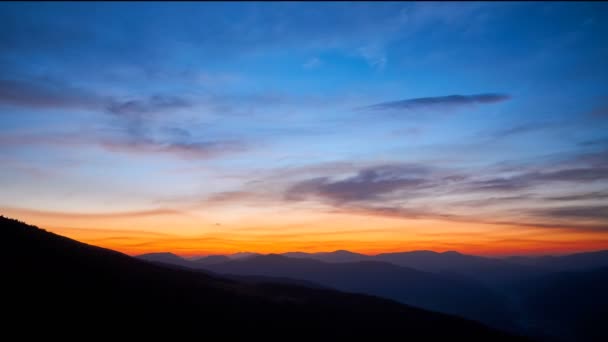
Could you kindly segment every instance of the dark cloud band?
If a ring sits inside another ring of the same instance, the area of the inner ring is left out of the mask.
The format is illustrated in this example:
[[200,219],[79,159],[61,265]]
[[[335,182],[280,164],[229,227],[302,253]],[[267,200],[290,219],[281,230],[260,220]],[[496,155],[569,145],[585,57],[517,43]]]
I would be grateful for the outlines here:
[[449,108],[473,105],[478,104],[489,104],[503,102],[509,100],[511,97],[505,94],[491,93],[482,93],[484,94],[464,95],[454,95],[435,97],[430,97],[414,98],[403,100],[379,103],[361,108],[364,110],[380,111],[397,110],[410,110],[437,107],[445,107]]

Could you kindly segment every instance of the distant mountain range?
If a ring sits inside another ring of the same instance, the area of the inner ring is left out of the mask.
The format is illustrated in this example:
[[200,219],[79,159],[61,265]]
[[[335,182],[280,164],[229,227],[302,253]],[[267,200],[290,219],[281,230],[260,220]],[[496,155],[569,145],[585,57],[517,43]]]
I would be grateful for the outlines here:
[[[521,341],[526,339],[501,332],[472,321],[408,306],[389,300],[371,296],[352,294],[331,290],[257,280],[241,282],[186,268],[183,259],[164,253],[144,257],[172,261],[175,265],[169,266],[130,257],[124,254],[78,242],[11,219],[0,217],[1,255],[5,261],[3,269],[3,333],[25,339],[43,334],[46,338],[79,339],[91,336],[101,339],[144,338],[248,340],[343,340],[347,339],[390,340],[444,340]],[[236,270],[243,264],[266,262],[279,264],[293,260],[282,256],[261,256],[224,262]]]
[[[608,250],[578,253],[560,256],[514,256],[503,258],[492,258],[463,254],[455,251],[439,252],[423,250],[367,255],[344,250],[337,250],[332,252],[309,253],[303,252],[289,252],[280,254],[289,258],[312,259],[332,263],[367,261],[383,261],[392,263],[399,266],[409,267],[423,271],[434,272],[476,273],[481,268],[510,267],[525,266],[516,270],[521,270],[528,266],[530,271],[572,271],[590,269],[601,267],[608,265]],[[242,252],[230,255],[214,255],[196,258],[192,260],[211,264],[230,260],[257,256],[263,254],[248,252]],[[152,253],[139,256],[153,255],[158,253]]]
[[608,266],[608,250],[603,250],[601,251],[579,253],[562,256],[545,256],[535,257],[515,256],[504,259],[509,262],[543,268],[548,270],[565,272],[570,271],[581,271]]
[[[369,294],[392,299],[408,304],[431,310],[458,315],[504,329],[514,328],[506,311],[507,304],[501,296],[478,282],[458,275],[446,274],[436,274],[399,266],[387,262],[375,261],[342,262],[342,260],[351,260],[350,255],[344,252],[321,255],[330,260],[341,260],[341,262],[326,262],[310,258],[291,258],[284,255],[254,255],[247,258],[233,259],[212,263],[206,258],[191,261],[187,261],[172,254],[149,254],[140,256],[142,259],[206,270],[221,274],[297,279],[344,291]],[[214,261],[220,260],[214,257]]]
[[[189,261],[170,254],[148,254],[139,257],[156,262],[170,263],[232,276],[268,277],[280,282],[293,279],[343,291],[367,294],[388,298],[406,304],[476,320],[497,328],[553,341],[577,341],[579,336],[585,336],[588,341],[603,341],[608,339],[601,325],[588,325],[579,317],[591,317],[604,307],[608,307],[607,292],[597,287],[587,286],[577,279],[595,279],[602,280],[608,263],[608,251],[581,253],[556,257],[512,257],[504,259],[489,258],[462,254],[457,252],[445,252],[419,251],[382,254],[371,256],[340,250],[335,252],[321,253],[293,252],[267,255],[251,254],[243,258],[213,256]],[[554,305],[562,306],[565,311],[560,314],[548,309]],[[555,293],[565,293],[561,298],[554,297]],[[606,303],[602,307],[593,303]],[[563,284],[579,284],[570,287]]]
[[[441,253],[423,250],[406,252],[386,253],[371,256],[343,250],[338,250],[333,252],[310,253],[300,252],[288,252],[279,255],[294,259],[310,259],[330,263],[343,263],[367,261],[379,261],[420,271],[464,276],[479,281],[485,285],[494,288],[503,288],[533,276],[554,272],[583,271],[601,267],[608,266],[608,250],[582,253],[560,256],[543,256],[537,257],[515,256],[502,259],[468,255],[453,251]],[[137,256],[144,259],[172,264],[180,264],[187,267],[198,269],[238,259],[242,260],[263,255],[255,253],[240,253],[236,255],[215,255],[188,260],[170,253],[152,253]]]

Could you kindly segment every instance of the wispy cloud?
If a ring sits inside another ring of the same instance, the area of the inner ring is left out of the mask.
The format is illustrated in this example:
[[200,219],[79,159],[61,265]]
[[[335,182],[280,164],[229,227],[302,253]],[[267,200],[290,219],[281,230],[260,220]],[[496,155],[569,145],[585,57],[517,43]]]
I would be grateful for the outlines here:
[[606,229],[608,229],[608,206],[604,205],[600,205],[598,206],[569,206],[537,209],[527,211],[530,213],[545,217],[549,217],[559,219],[569,219],[600,220],[605,222]]
[[237,153],[249,150],[251,146],[244,141],[234,140],[219,140],[197,141],[189,137],[179,140],[157,140],[141,136],[135,137],[114,132],[110,134],[102,134],[96,131],[75,133],[59,132],[53,133],[32,135],[26,134],[0,136],[0,148],[11,148],[36,145],[41,146],[77,147],[86,146],[98,146],[111,152],[126,153],[137,155],[160,154],[177,157],[183,159],[206,159],[220,157],[228,154]]
[[564,169],[556,171],[534,172],[530,172],[507,178],[494,178],[486,180],[474,181],[466,184],[466,191],[518,191],[537,186],[545,185],[550,182],[564,182],[581,183],[608,180],[608,167],[588,167],[584,168],[578,168]]
[[16,216],[31,216],[47,218],[70,219],[80,219],[84,218],[89,219],[127,218],[169,215],[178,215],[183,213],[177,210],[165,208],[160,208],[145,210],[134,211],[112,212],[89,213],[77,212],[48,211],[23,208],[0,207],[0,210]]
[[314,57],[308,60],[302,65],[304,69],[310,70],[318,68],[323,65],[323,61],[319,58],[318,57]]
[[605,222],[605,218],[599,212],[600,218],[596,215],[601,208],[599,207],[593,207],[587,210],[583,208],[579,211],[566,212],[562,217],[573,219],[589,218],[586,212],[594,218],[594,222],[582,223],[577,221],[567,220],[555,220],[550,211],[534,210],[530,210],[525,213],[535,218],[533,219],[526,219],[514,220],[495,218],[489,218],[482,215],[462,215],[443,213],[438,211],[420,207],[404,207],[356,205],[349,205],[332,208],[332,212],[341,213],[345,213],[389,217],[408,219],[428,219],[466,223],[473,223],[519,227],[559,230],[564,230],[594,233],[605,233],[608,228],[608,222]]
[[164,112],[193,106],[193,103],[182,97],[173,95],[163,95],[157,94],[149,96],[141,96],[125,100],[120,99],[115,96],[100,95],[82,88],[73,87],[58,81],[40,80],[36,81],[30,80],[26,81],[6,79],[0,79],[0,105],[6,105],[29,108],[44,109],[62,109],[66,108],[83,109],[91,109],[104,111],[110,114],[132,118],[146,114]]
[[[297,181],[286,188],[283,200],[292,201],[316,200],[329,206],[330,210],[412,219],[424,218],[463,222],[470,222],[543,228],[581,229],[587,231],[597,231],[606,227],[600,212],[604,208],[584,201],[600,201],[608,196],[605,191],[559,196],[539,195],[535,191],[549,188],[554,183],[563,183],[559,186],[591,184],[608,180],[608,169],[598,158],[602,153],[572,155],[569,159],[550,163],[539,169],[530,168],[513,176],[484,179],[473,170],[466,173],[439,168],[424,164],[391,164],[371,166],[359,169],[343,170],[336,174]],[[556,201],[570,201],[572,206],[548,209],[542,207]],[[595,221],[578,224],[576,218]],[[492,213],[493,219],[487,219],[488,213]],[[470,211],[472,207],[477,209],[473,215]]]
[[292,200],[300,200],[311,195],[317,196],[338,203],[365,201],[372,200],[376,200],[383,196],[399,190],[403,190],[407,189],[412,191],[424,187],[428,181],[423,177],[429,173],[429,169],[420,165],[383,165],[375,167],[369,168],[358,171],[356,175],[342,180],[332,180],[326,177],[317,178],[300,182],[290,187],[286,193],[286,198]]
[[82,132],[50,132],[35,134],[3,135],[0,139],[0,146],[41,145],[66,146],[98,145],[110,151],[138,154],[163,154],[172,155],[185,159],[206,159],[249,149],[249,145],[242,141],[219,139],[202,140],[191,136],[189,131],[175,124],[170,127],[161,127],[160,131],[169,136],[156,136],[157,114],[175,114],[173,111],[194,106],[192,102],[183,97],[174,95],[163,95],[141,96],[122,101],[114,97],[97,95],[83,89],[71,87],[59,82],[42,81],[38,82],[28,82],[9,80],[0,80],[0,104],[37,109],[83,109],[94,110],[108,115],[115,127],[109,130]]
[[0,79],[0,104],[14,106],[36,108],[88,108],[100,106],[101,102],[99,98],[91,94],[79,89],[48,81],[26,81],[6,79]]
[[545,129],[549,127],[555,126],[555,124],[547,122],[545,123],[527,123],[514,126],[496,131],[492,135],[493,138],[500,139],[522,134]]
[[228,153],[233,153],[247,150],[249,146],[243,142],[239,141],[217,141],[195,142],[164,142],[147,139],[139,139],[137,140],[120,140],[102,141],[101,146],[111,151],[130,153],[138,155],[145,154],[164,154],[173,155],[185,159],[204,159],[222,156]]
[[587,193],[572,194],[559,196],[552,196],[544,197],[543,200],[554,201],[570,201],[593,200],[599,200],[608,199],[608,192],[591,192]]
[[496,177],[488,179],[469,182],[464,190],[469,191],[516,191],[537,186],[545,185],[556,182],[562,182],[578,184],[595,182],[608,180],[608,150],[589,153],[581,153],[560,161],[549,164],[540,169],[529,169],[509,177]]
[[384,102],[371,105],[359,108],[363,110],[382,111],[412,110],[421,109],[428,109],[439,108],[444,109],[455,108],[480,104],[489,104],[503,102],[509,100],[511,97],[505,94],[491,93],[483,93],[485,94],[463,95],[452,95],[436,97],[430,97],[414,98],[396,101]]
[[601,104],[595,107],[590,113],[592,117],[604,118],[608,118],[608,100],[606,100]]
[[608,147],[608,138],[601,138],[599,139],[587,140],[580,143],[579,145],[584,146],[604,146]]
[[114,101],[108,105],[108,111],[114,114],[130,116],[161,112],[190,107],[192,104],[185,99],[177,96],[155,95],[142,99],[136,99],[121,101]]

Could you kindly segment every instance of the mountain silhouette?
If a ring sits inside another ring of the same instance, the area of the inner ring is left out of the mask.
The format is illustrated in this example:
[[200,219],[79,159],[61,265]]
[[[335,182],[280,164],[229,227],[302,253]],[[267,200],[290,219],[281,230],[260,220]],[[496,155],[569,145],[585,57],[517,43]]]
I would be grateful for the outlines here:
[[608,317],[608,293],[605,288],[608,283],[608,266],[586,271],[558,272],[531,278],[519,284],[513,291],[518,294],[518,304],[522,307],[520,316],[526,326],[527,333],[546,340],[563,341],[608,341],[608,331],[605,327],[606,317]]
[[413,251],[411,252],[387,253],[379,254],[373,257],[374,259],[392,263],[398,265],[424,271],[438,273],[447,273],[458,274],[478,280],[489,286],[501,288],[505,284],[539,274],[542,270],[530,265],[525,265],[509,262],[504,260],[463,254],[453,251],[439,253],[431,251]]
[[203,266],[204,269],[223,274],[248,275],[300,279],[344,291],[374,295],[396,300],[402,303],[440,312],[458,315],[504,329],[513,328],[507,309],[507,304],[501,296],[477,282],[458,276],[428,273],[383,262],[371,261],[328,263],[311,259],[297,259],[275,254],[257,256],[241,260],[232,260],[225,263]]
[[208,265],[226,262],[230,260],[231,259],[227,256],[221,255],[210,255],[205,257],[199,258],[192,260],[194,262],[201,265]]
[[363,254],[355,253],[345,250],[338,250],[333,252],[308,253],[300,252],[291,252],[283,253],[282,255],[293,258],[298,258],[313,259],[326,262],[355,262],[368,260],[372,259],[368,256]]
[[145,254],[138,256],[140,258],[144,260],[166,264],[176,265],[184,267],[191,268],[192,262],[184,259],[172,253],[166,252],[162,252],[158,253],[153,253]]
[[18,221],[0,217],[0,227],[4,265],[3,290],[4,333],[24,339],[42,334],[47,338],[85,338],[90,335],[99,338],[157,338],[165,336],[172,338],[214,338],[248,340],[264,339],[269,340],[338,340],[357,337],[377,340],[398,339],[475,339],[497,341],[522,340],[468,320],[406,306],[392,301],[370,296],[343,293],[337,291],[276,284],[247,284],[186,269],[165,267],[106,249],[89,245],[30,226]]
[[468,255],[453,251],[449,251],[441,253],[424,250],[406,252],[386,253],[370,256],[343,250],[321,253],[288,252],[281,255],[293,258],[306,259],[312,259],[330,263],[341,262],[376,261],[388,262],[393,264],[426,272],[457,274],[481,281],[487,285],[494,286],[509,282],[516,281],[527,276],[536,275],[543,270],[531,264],[512,262],[505,260]]
[[602,251],[586,252],[560,256],[551,256],[529,257],[517,256],[506,258],[509,262],[538,267],[554,271],[564,272],[567,271],[577,271],[590,270],[596,268],[600,268],[608,265],[608,250],[600,250]]

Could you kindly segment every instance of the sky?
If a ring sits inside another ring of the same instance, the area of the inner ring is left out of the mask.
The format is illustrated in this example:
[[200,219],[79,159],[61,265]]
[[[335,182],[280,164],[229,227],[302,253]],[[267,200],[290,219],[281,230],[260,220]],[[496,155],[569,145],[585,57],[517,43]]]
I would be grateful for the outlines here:
[[133,254],[167,251],[186,256],[246,252],[328,251],[343,249],[369,254],[413,250],[456,251],[478,255],[559,254],[608,248],[608,43],[608,4],[587,2],[437,3],[429,2],[249,3],[74,3],[0,3],[0,213],[82,241]]

